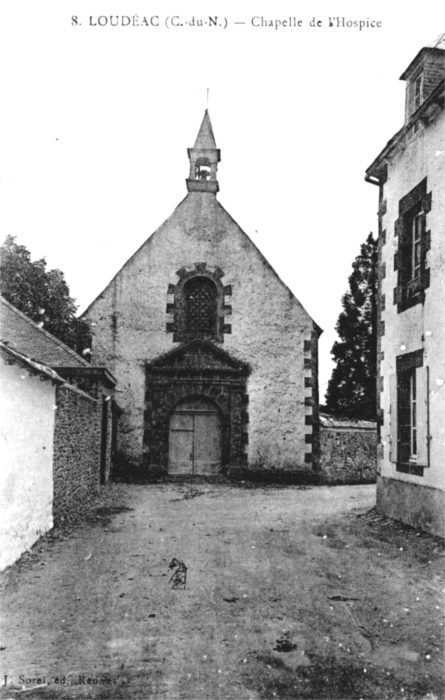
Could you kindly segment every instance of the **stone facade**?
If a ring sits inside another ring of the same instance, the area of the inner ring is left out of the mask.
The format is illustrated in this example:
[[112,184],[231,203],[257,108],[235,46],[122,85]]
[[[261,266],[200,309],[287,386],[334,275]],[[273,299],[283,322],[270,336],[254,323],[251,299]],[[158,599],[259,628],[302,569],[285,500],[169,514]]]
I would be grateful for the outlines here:
[[324,414],[320,416],[320,470],[322,483],[337,484],[376,483],[377,448],[377,433],[376,424],[370,421],[354,421],[347,419],[340,419]]
[[367,171],[367,180],[379,186],[379,336],[378,340],[379,378],[379,432],[377,508],[387,515],[443,536],[443,519],[445,480],[444,463],[445,367],[444,358],[445,336],[445,272],[443,262],[445,255],[444,213],[445,209],[445,174],[443,144],[444,118],[444,45],[423,48],[401,77],[406,83],[405,125],[392,139]]
[[[318,388],[317,343],[320,330],[247,236],[216,199],[218,185],[216,174],[220,154],[215,144],[207,112],[196,143],[189,153],[191,166],[187,196],[163,225],[146,241],[83,315],[93,324],[93,362],[109,367],[118,382],[120,416],[117,435],[117,449],[127,465],[148,476],[167,472],[168,417],[176,401],[187,392],[196,396],[212,397],[221,414],[223,437],[222,472],[227,473],[242,469],[290,471],[297,476],[318,471]],[[189,369],[159,368],[159,359],[197,339],[207,344],[210,366],[202,367],[202,344],[189,347]],[[200,280],[198,322],[187,316],[189,306],[197,303],[190,282]],[[224,367],[213,367],[220,359]]]
[[[99,432],[98,443],[100,447],[100,484],[107,484],[109,480],[115,451],[113,443],[116,424],[114,396],[115,380],[106,368],[90,366],[88,368],[66,367],[58,368],[58,372],[71,386],[75,387],[88,396],[96,400],[98,408],[96,416]],[[86,409],[87,414],[89,409]]]
[[88,512],[100,487],[101,437],[101,403],[72,386],[64,384],[56,388],[56,413],[54,435],[53,477],[54,481],[53,511],[55,524],[82,514]]

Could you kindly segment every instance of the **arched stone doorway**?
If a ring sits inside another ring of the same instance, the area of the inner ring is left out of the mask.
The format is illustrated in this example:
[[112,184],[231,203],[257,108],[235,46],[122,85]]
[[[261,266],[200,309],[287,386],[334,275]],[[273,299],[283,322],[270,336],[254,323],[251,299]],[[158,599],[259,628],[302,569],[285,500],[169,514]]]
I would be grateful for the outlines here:
[[[201,339],[195,339],[164,355],[146,366],[146,387],[144,423],[143,463],[146,468],[147,477],[166,476],[170,473],[194,475],[192,473],[228,473],[244,467],[247,462],[248,428],[248,406],[247,383],[249,368],[246,364],[235,359],[214,344]],[[181,432],[193,434],[193,440],[200,440],[199,434],[210,432],[213,437],[212,455],[216,454],[219,443],[219,458],[207,460],[210,464],[205,465],[205,460],[190,458],[191,435],[172,436],[174,454],[188,453],[188,459],[178,459],[173,455],[173,465],[170,464],[170,428],[179,433],[181,426],[186,428]],[[185,416],[189,413],[203,416],[190,419]],[[195,436],[196,421],[198,421],[197,436]],[[200,429],[207,424],[208,430]],[[184,411],[176,410],[183,407]]]
[[221,473],[222,459],[222,424],[220,410],[214,402],[205,397],[188,398],[178,403],[170,417],[169,428],[169,448],[168,473],[172,475],[215,475]]

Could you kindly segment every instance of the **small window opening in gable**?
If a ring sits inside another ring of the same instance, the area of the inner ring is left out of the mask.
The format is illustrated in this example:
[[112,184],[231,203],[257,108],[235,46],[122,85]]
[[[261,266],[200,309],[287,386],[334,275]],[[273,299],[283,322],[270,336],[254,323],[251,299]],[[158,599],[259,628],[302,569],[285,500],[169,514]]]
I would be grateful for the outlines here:
[[[423,102],[424,92],[424,75],[423,71],[413,78],[412,78],[408,84],[407,91],[408,98],[407,103],[407,117],[410,118],[419,108]],[[418,129],[419,123],[417,121],[413,128],[415,133]]]
[[420,106],[422,101],[423,93],[423,72],[417,76],[418,77],[414,80],[412,89],[413,91],[413,111],[416,111]]
[[199,180],[209,180],[211,175],[211,168],[209,159],[205,158],[198,158],[196,162],[195,169],[195,178]]
[[190,333],[203,334],[213,334],[216,332],[217,320],[217,291],[214,283],[206,277],[194,277],[185,284],[184,289],[184,293],[186,308],[186,331]]

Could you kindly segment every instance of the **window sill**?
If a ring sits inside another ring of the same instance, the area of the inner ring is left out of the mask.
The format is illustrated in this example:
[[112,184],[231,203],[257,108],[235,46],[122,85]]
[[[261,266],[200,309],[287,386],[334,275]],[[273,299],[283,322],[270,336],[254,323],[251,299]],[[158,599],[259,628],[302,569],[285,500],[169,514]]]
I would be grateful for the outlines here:
[[400,473],[408,474],[423,477],[424,473],[424,467],[420,466],[413,462],[403,463],[398,462],[396,465],[396,471]]
[[[399,291],[399,300],[397,306],[398,314],[420,303],[424,303],[425,297],[424,289],[417,285],[417,280],[416,280],[397,288]],[[416,281],[416,284],[412,283]]]
[[420,303],[424,304],[425,298],[425,290],[430,286],[430,270],[427,269],[422,272],[420,276],[394,288],[394,303],[397,304],[397,312],[400,313]]
[[211,333],[198,332],[182,331],[173,331],[173,342],[189,342],[196,339],[199,339],[211,342],[217,342],[221,343],[224,342],[224,338],[223,334]]

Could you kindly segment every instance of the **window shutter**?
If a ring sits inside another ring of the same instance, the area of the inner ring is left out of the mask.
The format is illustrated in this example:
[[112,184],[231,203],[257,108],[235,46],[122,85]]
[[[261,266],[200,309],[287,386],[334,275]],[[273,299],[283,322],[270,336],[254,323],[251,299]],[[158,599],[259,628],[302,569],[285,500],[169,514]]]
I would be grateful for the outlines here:
[[392,374],[390,377],[390,443],[389,458],[391,462],[397,462],[398,444],[397,406],[397,374]]
[[398,286],[394,288],[393,293],[393,303],[395,304],[399,304],[402,302],[403,296],[403,288],[402,286]]
[[420,221],[421,229],[421,254],[422,268],[426,267],[425,266],[426,246],[426,220],[425,215],[423,212],[421,215],[421,223]]
[[430,285],[430,270],[426,268],[426,254],[430,247],[430,232],[426,230],[426,221],[424,213],[422,219],[421,242],[421,285],[422,289],[427,289]]
[[403,217],[398,218],[394,223],[394,236],[401,236],[403,232],[404,226],[404,224]]
[[432,192],[431,192],[427,194],[422,198],[422,208],[426,215],[427,214],[431,211],[432,201]]
[[417,421],[417,465],[425,467],[429,467],[429,444],[430,440],[429,421],[429,367],[418,367],[416,370],[416,387],[417,399],[416,403]]

